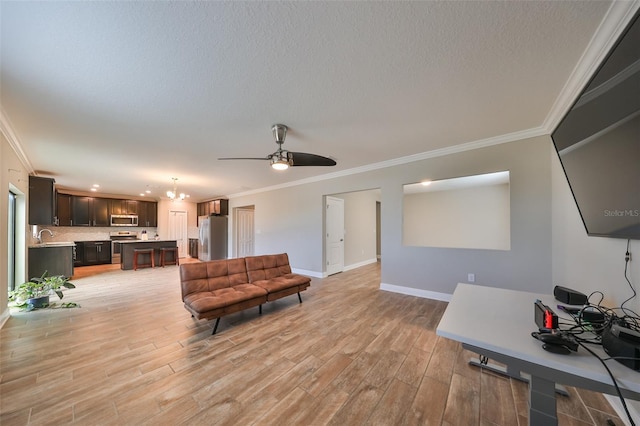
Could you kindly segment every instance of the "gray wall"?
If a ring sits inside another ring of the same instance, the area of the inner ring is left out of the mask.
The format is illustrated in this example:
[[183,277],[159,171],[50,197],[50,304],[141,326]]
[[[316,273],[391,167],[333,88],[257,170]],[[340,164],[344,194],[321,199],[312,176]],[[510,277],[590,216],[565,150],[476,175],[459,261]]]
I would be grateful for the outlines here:
[[[450,295],[458,282],[466,282],[468,273],[475,273],[476,284],[537,292],[549,292],[549,284],[551,277],[551,193],[550,154],[552,147],[549,137],[539,137],[416,162],[403,166],[401,172],[389,177],[386,186],[382,186],[383,208],[383,245],[382,282],[387,284],[417,288]],[[401,210],[395,206],[400,206],[402,202],[401,184],[408,182],[415,182],[427,179],[432,180],[493,172],[507,169],[510,173],[511,197],[511,247],[510,251],[408,247],[402,245]]]
[[[325,195],[380,188],[382,205],[382,283],[451,295],[458,282],[466,281],[468,272],[476,274],[476,284],[548,293],[551,279],[551,145],[548,135],[474,150],[302,185],[230,198],[230,207],[255,204],[256,254],[289,252],[292,267],[321,275],[324,271],[323,237],[324,233],[323,198]],[[402,212],[403,184],[429,179],[433,180],[499,171],[508,170],[511,174],[511,251],[406,247],[402,245]]]

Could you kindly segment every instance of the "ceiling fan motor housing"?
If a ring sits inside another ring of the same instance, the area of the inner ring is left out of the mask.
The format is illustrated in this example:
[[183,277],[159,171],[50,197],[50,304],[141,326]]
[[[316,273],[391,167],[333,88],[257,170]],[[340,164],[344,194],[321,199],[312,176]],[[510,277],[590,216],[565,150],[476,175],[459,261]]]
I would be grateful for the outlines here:
[[284,142],[288,128],[286,125],[280,124],[273,124],[272,129],[273,135],[276,142],[276,143],[280,144],[284,143]]

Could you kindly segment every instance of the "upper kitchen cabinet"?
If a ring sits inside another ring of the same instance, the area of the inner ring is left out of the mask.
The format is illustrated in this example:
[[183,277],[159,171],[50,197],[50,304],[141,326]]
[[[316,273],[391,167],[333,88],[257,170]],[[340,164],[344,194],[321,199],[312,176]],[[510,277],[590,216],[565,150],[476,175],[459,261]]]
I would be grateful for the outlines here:
[[157,202],[152,202],[138,201],[138,227],[157,227]]
[[109,199],[78,196],[73,196],[71,199],[72,226],[110,226],[109,215]]
[[93,214],[94,226],[110,226],[110,213],[109,215],[110,207],[110,200],[102,198],[93,198],[93,204],[92,208],[93,210]]
[[138,216],[138,226],[153,227],[157,227],[157,202],[150,202],[133,200],[105,198],[57,193],[56,196],[56,218],[55,223],[59,226],[84,226],[107,227],[112,226],[111,221],[111,215],[131,215]]
[[72,218],[71,201],[72,195],[67,194],[56,193],[56,217],[55,224],[59,226],[72,226]]
[[228,215],[228,199],[216,199],[210,201],[199,203],[197,205],[197,210],[198,216],[221,215]]
[[54,179],[33,176],[29,176],[29,224],[34,225],[53,225],[54,215]]
[[134,200],[118,199],[111,199],[111,209],[110,214],[121,215],[134,215],[138,214],[138,201]]

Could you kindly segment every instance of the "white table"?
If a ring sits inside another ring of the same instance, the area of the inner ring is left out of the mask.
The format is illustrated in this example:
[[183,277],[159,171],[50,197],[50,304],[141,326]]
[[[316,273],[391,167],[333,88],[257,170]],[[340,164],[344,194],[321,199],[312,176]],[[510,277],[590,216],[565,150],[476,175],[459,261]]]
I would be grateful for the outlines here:
[[[544,350],[541,342],[531,337],[531,331],[538,331],[534,319],[534,301],[540,299],[562,318],[562,314],[556,307],[558,303],[553,296],[459,283],[437,328],[437,335],[461,342],[464,348],[505,364],[510,375],[530,375],[529,425],[557,425],[555,390],[556,382],[609,394],[617,395],[612,381],[602,364],[582,347],[568,355],[555,354]],[[640,373],[628,368],[613,359],[607,362],[625,398],[640,400]],[[594,345],[588,347],[604,358],[608,357],[601,347]]]

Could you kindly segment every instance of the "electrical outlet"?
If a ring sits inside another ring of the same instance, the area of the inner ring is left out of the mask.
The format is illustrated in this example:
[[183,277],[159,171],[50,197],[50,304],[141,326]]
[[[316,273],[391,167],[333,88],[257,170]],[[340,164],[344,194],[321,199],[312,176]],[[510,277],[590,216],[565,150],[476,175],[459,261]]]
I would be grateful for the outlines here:
[[626,252],[625,257],[625,261],[628,262],[632,260],[632,257],[631,252]]
[[471,273],[469,273],[468,276],[468,282],[470,283],[474,283],[475,281],[475,274]]

